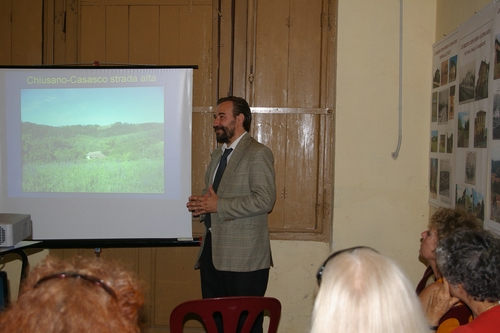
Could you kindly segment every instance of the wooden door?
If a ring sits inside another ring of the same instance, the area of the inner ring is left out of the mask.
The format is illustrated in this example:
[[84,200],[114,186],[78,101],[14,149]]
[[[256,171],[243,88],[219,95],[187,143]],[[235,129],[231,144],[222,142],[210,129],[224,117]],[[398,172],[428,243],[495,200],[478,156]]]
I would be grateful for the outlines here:
[[42,41],[42,10],[43,6],[41,1],[20,0],[1,0],[0,5],[0,65],[42,65],[42,51],[41,47]]
[[[204,0],[188,1],[127,1],[123,0],[85,1],[56,1],[51,6],[53,21],[52,30],[53,42],[46,54],[47,62],[57,58],[57,64],[98,65],[197,65],[198,69],[194,71],[193,83],[193,134],[202,133],[208,125],[211,129],[212,79],[212,2]],[[126,248],[102,249],[101,257],[118,260],[137,273],[143,283],[146,299],[143,317],[149,328],[149,332],[168,332],[170,311],[178,304],[189,299],[201,298],[199,272],[193,270],[199,247],[152,247],[150,248]],[[193,157],[193,193],[199,193],[203,187],[203,175],[207,164],[209,155],[215,144],[213,135],[193,135],[193,152],[207,157],[205,162]],[[88,256],[95,256],[94,249],[63,249],[50,252],[63,257],[70,257],[76,254]],[[201,234],[202,229],[198,221],[193,221],[193,228],[195,236]],[[196,321],[186,324],[195,330],[202,331],[201,327]]]
[[[192,170],[192,193],[202,193],[204,176],[211,152],[216,146],[212,126],[212,108],[217,98],[229,94],[245,97],[251,103],[254,120],[251,132],[256,139],[270,147],[274,152],[278,198],[270,219],[271,236],[276,239],[310,239],[327,241],[329,236],[333,174],[335,41],[334,13],[336,8],[336,0],[223,0],[219,1],[205,0],[46,0],[45,13],[46,19],[44,61],[48,64],[91,64],[95,61],[104,64],[198,65],[199,69],[194,71],[192,142],[193,159]],[[152,332],[167,332],[170,311],[177,304],[188,299],[201,297],[198,272],[193,269],[198,248],[153,248],[104,249],[101,256],[116,258],[130,266],[145,281],[146,299],[145,318]],[[75,254],[94,255],[93,250],[57,250],[58,255],[67,256]],[[198,237],[204,228],[197,220],[193,220],[193,234]],[[187,323],[195,331],[203,331],[198,324]]]
[[[219,88],[222,92],[227,87],[233,87],[233,91],[244,92],[252,107],[254,118],[252,133],[257,140],[269,146],[275,157],[277,200],[270,216],[270,226],[273,239],[303,239],[328,240],[330,231],[333,170],[334,101],[335,51],[335,21],[336,1],[283,0],[271,1],[246,0],[246,11],[235,12],[234,36],[246,36],[244,45],[234,39],[233,72],[229,76],[221,74],[219,80]],[[221,39],[228,40],[232,33],[221,26]],[[225,42],[220,49],[221,55],[229,52]]]

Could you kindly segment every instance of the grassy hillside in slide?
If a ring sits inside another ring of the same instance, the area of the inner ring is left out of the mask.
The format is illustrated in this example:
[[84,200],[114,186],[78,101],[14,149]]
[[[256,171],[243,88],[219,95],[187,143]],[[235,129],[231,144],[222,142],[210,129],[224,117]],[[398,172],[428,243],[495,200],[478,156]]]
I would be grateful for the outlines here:
[[[117,123],[108,126],[90,125],[81,125],[56,127],[25,122],[22,126],[22,186],[23,192],[40,192],[73,193],[77,192],[98,193],[164,193],[164,128],[162,123],[147,123],[137,124]],[[86,155],[93,152],[101,152],[98,158],[91,158]]]

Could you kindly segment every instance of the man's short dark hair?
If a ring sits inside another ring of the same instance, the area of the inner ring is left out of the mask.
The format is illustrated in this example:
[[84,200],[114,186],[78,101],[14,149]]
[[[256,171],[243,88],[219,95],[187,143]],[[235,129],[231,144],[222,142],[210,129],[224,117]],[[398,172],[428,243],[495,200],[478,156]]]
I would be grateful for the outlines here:
[[453,285],[461,284],[468,295],[477,301],[483,301],[496,302],[500,301],[500,282],[498,278],[500,275],[500,241],[498,237],[490,232],[485,230],[477,230],[459,229],[442,239],[439,243],[436,252],[438,267],[445,278]]
[[217,102],[217,105],[227,101],[231,101],[233,105],[233,116],[235,117],[240,114],[244,114],[244,119],[243,126],[246,131],[250,131],[250,127],[252,119],[252,114],[248,102],[244,99],[240,97],[230,96],[220,98]]

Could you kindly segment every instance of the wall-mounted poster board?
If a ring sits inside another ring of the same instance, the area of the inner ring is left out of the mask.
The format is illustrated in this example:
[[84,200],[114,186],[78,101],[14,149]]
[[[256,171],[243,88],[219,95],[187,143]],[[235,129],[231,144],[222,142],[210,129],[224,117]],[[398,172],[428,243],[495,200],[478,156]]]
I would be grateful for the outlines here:
[[430,169],[429,183],[431,204],[448,207],[461,206],[473,213],[485,223],[485,227],[500,232],[500,4],[495,0],[433,46],[433,86],[431,94],[430,157],[429,163]]
[[0,212],[30,214],[33,222],[33,239],[38,240],[192,238],[191,215],[184,206],[191,191],[191,145],[192,83],[193,67],[153,67],[138,66],[116,67],[4,67],[0,68]]

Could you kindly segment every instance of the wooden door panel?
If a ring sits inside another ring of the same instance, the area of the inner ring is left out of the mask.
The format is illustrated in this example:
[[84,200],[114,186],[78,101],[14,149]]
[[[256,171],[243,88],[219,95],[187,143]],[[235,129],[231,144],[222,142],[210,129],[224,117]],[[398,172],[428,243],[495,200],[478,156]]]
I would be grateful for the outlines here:
[[12,60],[11,55],[12,50],[11,46],[12,40],[12,24],[11,19],[12,11],[11,0],[5,1],[0,1],[0,40],[2,47],[0,47],[0,64],[10,65]]
[[268,113],[260,114],[253,114],[253,137],[272,149],[275,159],[277,198],[274,208],[269,218],[269,224],[271,232],[287,230],[291,232],[307,231],[305,232],[317,231],[318,219],[320,217],[318,209],[318,200],[323,193],[322,188],[323,179],[320,175],[321,166],[323,165],[324,145],[320,135],[325,126],[322,122],[322,114],[290,113],[276,114]]
[[[98,255],[102,258],[109,260],[115,260],[121,263],[127,269],[138,274],[139,261],[138,263],[139,255],[139,248],[102,248],[100,253]],[[84,249],[84,256],[92,257],[96,256],[95,249]]]
[[192,129],[193,133],[192,144],[192,194],[200,194],[205,187],[204,179],[206,170],[210,160],[210,155],[215,148],[214,141],[215,143],[215,137],[212,125],[213,125],[213,114],[208,112],[204,113],[200,112],[201,113],[193,113],[192,122]]
[[11,1],[11,18],[13,35],[11,39],[11,59],[13,65],[40,65],[42,62],[41,52],[31,52],[28,50],[39,50],[42,42],[42,1],[19,0]]
[[232,54],[234,54],[233,47],[233,38],[232,34],[233,30],[232,5],[230,2],[226,2],[226,5],[222,5],[219,9],[218,15],[220,19],[218,23],[220,31],[217,37],[219,65],[218,70],[218,91],[219,89],[218,97],[229,95],[232,77]]
[[[79,0],[82,5],[144,5],[159,5],[182,6],[180,5],[187,6],[192,6],[196,5],[205,4],[211,5],[213,0]],[[76,0],[71,0],[72,2],[76,2]]]
[[50,249],[50,254],[58,257],[64,260],[69,260],[75,256],[78,255],[82,255],[83,253],[83,249]]
[[330,229],[329,221],[331,221],[333,192],[333,172],[334,160],[333,162],[334,151],[332,142],[334,137],[335,119],[334,113],[320,114],[319,148],[320,146],[319,157],[319,162],[323,165],[319,168],[318,177],[318,195],[317,218],[315,231],[318,233],[327,233]]
[[276,201],[273,209],[269,217],[269,226],[270,230],[281,230],[284,226],[284,219],[286,180],[287,169],[286,154],[286,132],[287,114],[277,114],[253,113],[253,132],[252,136],[258,141],[270,148],[273,152],[274,158],[276,189]]
[[[137,274],[139,273],[139,248],[103,248],[100,250],[99,257],[104,258],[107,260],[115,260],[121,263],[126,269],[131,271]],[[90,258],[95,258],[96,256],[95,249],[51,249],[49,253],[65,260],[70,260],[76,256],[82,256]]]
[[159,6],[129,6],[130,15],[129,32],[130,36],[129,41],[129,62],[132,64],[148,64],[155,65],[159,64]]
[[197,65],[198,69],[194,70],[193,75],[193,106],[211,106],[212,86],[211,80],[212,74],[211,64],[212,62],[212,25],[211,14],[212,10],[211,6],[160,6],[160,63],[164,65]]
[[106,9],[105,34],[106,38],[105,51],[105,57],[104,61],[107,63],[122,64],[128,64],[129,62],[128,56],[129,28],[129,10],[128,6],[107,6]]
[[79,56],[78,58],[80,63],[86,63],[90,65],[94,61],[103,61],[106,59],[105,48],[105,37],[106,39],[105,30],[105,6],[81,6],[80,37],[80,45]]
[[303,107],[320,107],[320,102],[322,73],[323,35],[323,29],[321,23],[323,5],[322,1],[292,0],[282,0],[278,1],[260,2],[257,7],[256,34],[256,46],[253,93],[256,106]]
[[286,205],[284,210],[285,214],[284,221],[286,229],[302,230],[307,229],[314,230],[316,223],[316,206],[318,194],[318,186],[319,155],[320,143],[319,138],[320,120],[319,115],[311,114],[287,114],[287,131],[286,162],[287,166],[286,179]]
[[264,1],[258,2],[257,10],[256,29],[256,42],[254,78],[254,106],[279,107],[287,107],[288,91],[287,84],[288,80],[289,34],[288,22],[289,14],[289,0],[277,0],[275,1]]
[[[79,10],[74,1],[68,3],[60,1],[55,1],[49,5],[53,5],[53,9],[54,15],[53,20],[49,19],[46,21],[44,40],[45,45],[44,54],[44,64],[67,65],[76,65],[79,61],[79,48],[80,44],[79,35],[80,24],[79,17]],[[51,9],[48,5],[47,12]],[[44,6],[49,4],[45,3]]]
[[180,17],[179,22],[181,39],[178,50],[180,63],[182,65],[197,65],[198,69],[194,70],[193,75],[193,105],[207,107],[212,106],[213,95],[212,90],[212,6],[182,6],[179,12]]
[[[249,67],[247,61],[251,60],[250,53],[253,48],[248,45],[252,39],[251,30],[248,29],[248,21],[253,20],[253,7],[248,11],[249,0],[235,1],[234,51],[233,59],[234,57],[232,79],[232,94],[235,96],[245,97],[247,84],[249,82],[248,77],[248,72],[247,68]],[[251,105],[252,101],[247,97],[247,100]]]
[[320,92],[322,41],[322,29],[321,24],[322,2],[315,0],[291,0],[290,9],[290,27],[288,75],[288,94],[287,107],[319,107]]
[[[210,160],[210,155],[216,147],[215,136],[213,129],[213,113],[211,112],[211,108],[201,108],[200,112],[194,112],[192,119],[192,189],[191,194],[200,195],[205,186],[204,180],[206,171]],[[204,229],[204,225],[200,222],[199,218],[193,218],[192,231],[193,229],[193,235],[198,236],[203,235]]]
[[153,303],[154,319],[151,323],[154,326],[168,326],[170,313],[176,305],[187,300],[201,298],[201,292],[199,271],[194,269],[199,247],[170,247],[156,249],[156,255],[153,263],[155,268],[154,277],[153,295],[154,299]]
[[180,21],[180,6],[160,6],[160,62],[164,64],[176,65],[180,64],[180,53],[179,51],[181,42],[180,27],[179,25]]

